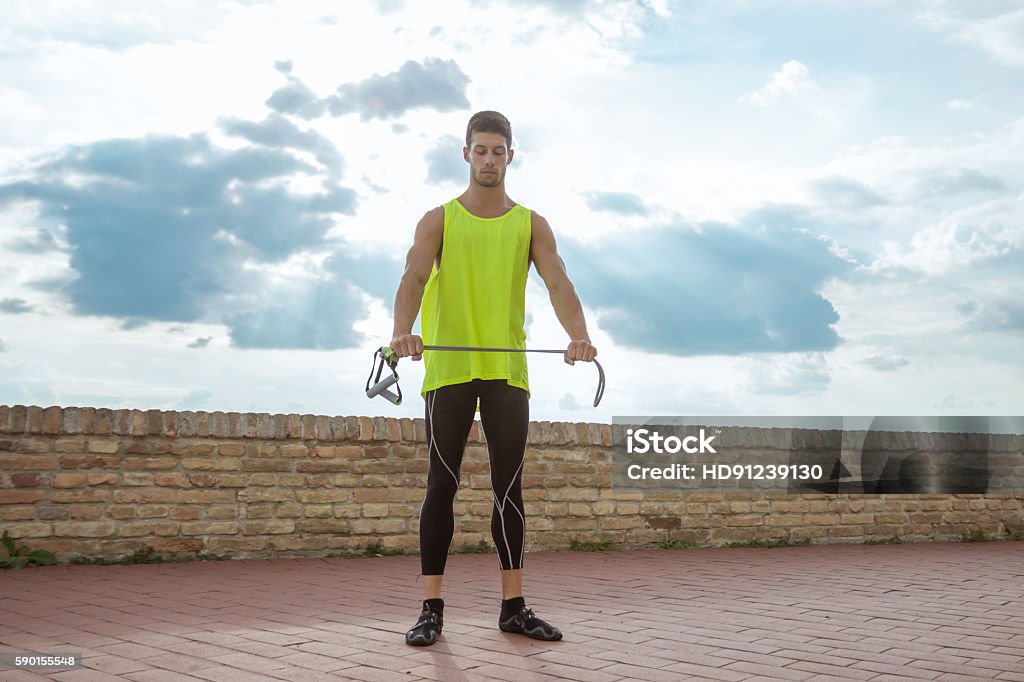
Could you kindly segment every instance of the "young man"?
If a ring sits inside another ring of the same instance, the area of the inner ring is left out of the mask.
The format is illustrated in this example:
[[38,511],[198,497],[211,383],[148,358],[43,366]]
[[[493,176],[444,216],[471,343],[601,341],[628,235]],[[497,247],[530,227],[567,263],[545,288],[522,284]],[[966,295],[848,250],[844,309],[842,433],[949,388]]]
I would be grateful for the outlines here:
[[[597,353],[589,338],[582,307],[559,256],[551,228],[544,218],[511,200],[505,192],[505,173],[514,155],[509,121],[498,112],[486,111],[473,114],[467,127],[464,157],[469,165],[469,187],[457,198],[427,212],[419,222],[396,296],[392,348],[399,357],[424,358],[424,344],[525,349],[525,287],[531,262],[546,284],[556,316],[570,337],[564,361],[592,361]],[[562,632],[535,616],[522,597],[525,521],[521,484],[529,420],[527,363],[524,353],[426,351],[426,371],[422,392],[425,399],[429,463],[427,491],[420,514],[421,565],[425,595],[420,619],[406,634],[406,643],[416,646],[432,645],[443,628],[442,578],[454,531],[453,507],[465,445],[478,408],[488,449],[493,496],[492,535],[498,552],[503,600],[499,621],[499,629],[543,640],[560,640]],[[422,338],[411,333],[413,322],[421,309]]]

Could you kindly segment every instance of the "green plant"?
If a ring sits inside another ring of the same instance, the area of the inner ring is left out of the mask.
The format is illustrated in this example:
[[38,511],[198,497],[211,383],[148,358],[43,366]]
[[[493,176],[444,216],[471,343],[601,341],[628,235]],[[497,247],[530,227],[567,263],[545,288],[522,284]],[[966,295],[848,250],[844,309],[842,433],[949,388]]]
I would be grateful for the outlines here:
[[962,534],[962,541],[967,542],[986,542],[993,541],[995,538],[990,537],[985,531],[979,528],[976,528],[967,533]]
[[581,552],[600,552],[612,549],[612,543],[607,541],[581,541],[577,539],[573,539],[570,544],[570,551]]
[[0,541],[8,556],[0,556],[0,567],[15,570],[19,570],[30,564],[41,565],[53,565],[57,563],[55,557],[51,552],[44,550],[31,550],[25,545],[16,546],[15,542],[10,536],[8,530],[3,531]]
[[368,545],[364,551],[363,555],[367,557],[382,556],[391,556],[404,554],[404,550],[400,548],[386,548],[379,540]]
[[865,540],[864,545],[880,545],[901,544],[903,543],[902,539],[897,536],[893,536],[885,539],[869,539]]
[[464,543],[460,548],[449,551],[453,554],[484,554],[492,552],[492,547],[486,540],[482,539],[478,543],[474,544]]
[[694,548],[698,546],[698,544],[691,540],[682,540],[672,537],[667,537],[658,544],[663,549],[670,550],[682,548]]
[[728,543],[725,547],[734,548],[772,548],[802,546],[809,546],[811,543],[809,538],[805,538],[800,540],[792,541],[787,538],[782,538],[765,540],[765,539],[756,538],[745,542],[736,542]]
[[125,565],[186,562],[194,560],[207,561],[220,561],[229,560],[230,556],[204,553],[173,557],[156,553],[152,547],[147,546],[138,548],[133,552],[114,559],[109,559],[101,557],[75,556],[69,560],[69,564],[84,565]]

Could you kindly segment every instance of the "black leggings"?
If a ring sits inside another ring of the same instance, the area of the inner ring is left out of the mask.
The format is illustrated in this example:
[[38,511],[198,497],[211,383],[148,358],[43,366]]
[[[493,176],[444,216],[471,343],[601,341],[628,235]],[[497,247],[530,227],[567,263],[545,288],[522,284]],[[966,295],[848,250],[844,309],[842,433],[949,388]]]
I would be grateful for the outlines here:
[[423,575],[442,575],[454,533],[453,503],[458,487],[463,454],[479,400],[481,422],[488,447],[493,499],[491,530],[502,570],[519,569],[523,567],[525,522],[521,483],[529,421],[528,393],[501,380],[476,380],[443,387],[426,394],[426,425],[429,459],[427,490],[420,514],[421,569]]

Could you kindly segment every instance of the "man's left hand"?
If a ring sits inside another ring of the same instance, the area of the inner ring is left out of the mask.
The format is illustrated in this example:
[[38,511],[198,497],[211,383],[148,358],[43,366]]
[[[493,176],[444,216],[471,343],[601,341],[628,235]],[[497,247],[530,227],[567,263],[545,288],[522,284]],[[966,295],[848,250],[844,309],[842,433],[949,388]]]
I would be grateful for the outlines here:
[[567,364],[573,365],[577,360],[589,362],[593,361],[597,354],[597,348],[593,346],[589,340],[572,340],[569,344],[565,353],[564,359]]

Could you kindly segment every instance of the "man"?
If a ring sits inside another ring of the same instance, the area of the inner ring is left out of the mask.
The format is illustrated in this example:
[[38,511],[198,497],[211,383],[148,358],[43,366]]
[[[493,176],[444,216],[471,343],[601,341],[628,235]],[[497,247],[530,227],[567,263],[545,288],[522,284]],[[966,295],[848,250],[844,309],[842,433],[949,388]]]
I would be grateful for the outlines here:
[[[531,262],[545,283],[556,315],[570,337],[564,361],[592,361],[598,353],[589,338],[582,307],[559,256],[553,233],[546,219],[511,200],[505,192],[505,173],[514,156],[509,120],[496,111],[474,113],[467,127],[464,157],[469,165],[469,187],[457,198],[427,212],[419,222],[396,296],[392,348],[399,357],[424,358],[424,344],[525,349],[525,286]],[[421,564],[425,596],[419,620],[406,634],[406,643],[417,646],[434,644],[443,627],[441,588],[445,564],[454,533],[453,501],[457,491],[464,449],[477,409],[488,446],[493,497],[492,535],[498,553],[503,601],[498,623],[501,630],[549,641],[562,639],[561,631],[535,616],[522,595],[525,522],[521,485],[529,420],[527,363],[525,353],[426,352],[424,387],[429,464],[427,491],[420,514]],[[410,333],[418,310],[422,316],[422,337]]]

